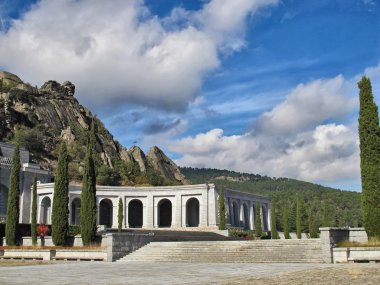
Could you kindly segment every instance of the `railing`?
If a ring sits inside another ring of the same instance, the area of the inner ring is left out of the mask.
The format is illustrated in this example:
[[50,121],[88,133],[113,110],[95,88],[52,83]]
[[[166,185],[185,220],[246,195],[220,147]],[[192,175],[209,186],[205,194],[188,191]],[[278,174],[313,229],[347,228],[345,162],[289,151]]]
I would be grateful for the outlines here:
[[0,167],[4,169],[10,169],[12,164],[12,159],[8,157],[6,157],[0,156]]

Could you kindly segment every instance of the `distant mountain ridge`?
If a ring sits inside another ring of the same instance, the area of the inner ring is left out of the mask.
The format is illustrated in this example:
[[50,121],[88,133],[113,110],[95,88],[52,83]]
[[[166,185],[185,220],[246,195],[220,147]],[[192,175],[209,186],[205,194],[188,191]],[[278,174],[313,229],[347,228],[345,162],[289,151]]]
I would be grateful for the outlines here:
[[[112,168],[121,161],[125,163],[127,168],[128,164],[138,165],[138,172],[145,174],[153,172],[161,177],[165,183],[181,184],[187,181],[175,163],[171,160],[156,146],[152,147],[147,156],[138,146],[133,146],[129,150],[116,141],[100,120],[92,115],[91,111],[79,104],[78,100],[74,97],[76,87],[71,82],[67,81],[62,84],[52,80],[47,81],[39,88],[23,82],[18,76],[4,71],[0,71],[0,141],[20,142],[30,151],[32,160],[47,169],[51,170],[55,167],[57,156],[57,145],[63,140],[67,142],[73,158],[80,172],[80,159],[84,156],[83,147],[86,143],[86,134],[93,120],[96,127],[96,150],[99,155],[99,164]],[[139,181],[145,183],[144,178]],[[128,177],[128,171],[124,171]]]
[[327,223],[330,226],[348,226],[355,227],[362,226],[363,220],[361,209],[361,193],[350,191],[344,191],[337,189],[294,179],[286,178],[274,178],[257,174],[241,173],[233,171],[216,169],[202,168],[181,167],[180,170],[192,183],[214,183],[219,187],[224,187],[247,192],[259,194],[269,197],[273,202],[276,209],[277,221],[277,228],[282,231],[283,225],[283,211],[285,206],[289,207],[289,210],[293,217],[290,221],[291,230],[295,231],[295,211],[296,207],[295,203],[297,195],[301,197],[304,209],[303,229],[306,231],[307,227],[307,220],[308,212],[312,210],[312,215],[315,217],[317,226],[322,226]]

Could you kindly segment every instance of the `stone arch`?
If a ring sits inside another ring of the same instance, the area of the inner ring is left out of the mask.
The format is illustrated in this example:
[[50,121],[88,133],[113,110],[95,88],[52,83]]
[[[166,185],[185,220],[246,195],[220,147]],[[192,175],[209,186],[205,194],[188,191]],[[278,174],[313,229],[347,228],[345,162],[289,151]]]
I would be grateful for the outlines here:
[[186,204],[186,225],[189,227],[198,227],[199,225],[199,201],[198,199],[193,197],[188,200]]
[[99,225],[104,225],[111,228],[113,224],[113,204],[111,200],[109,199],[103,199],[100,201],[99,208]]
[[158,226],[161,227],[171,227],[172,221],[172,204],[170,200],[168,199],[163,199],[159,201],[158,206]]
[[40,223],[43,224],[51,224],[51,199],[47,196],[46,196],[42,199],[41,203],[40,212]]
[[76,225],[80,225],[80,215],[81,203],[81,199],[79,198],[74,198],[71,204],[71,224]]
[[232,203],[234,219],[233,224],[233,226],[239,227],[240,225],[240,216],[238,203],[235,201],[232,202]]
[[128,224],[130,228],[142,228],[143,224],[143,204],[140,200],[136,199],[134,199],[130,201],[128,205]]
[[250,229],[249,214],[249,208],[247,204],[245,203],[243,203],[243,212],[244,224],[244,228],[245,230],[249,230]]
[[262,221],[263,224],[262,225],[264,231],[268,231],[268,213],[267,209],[265,205],[262,205],[261,209]]
[[5,185],[1,184],[0,185],[0,216],[5,216],[7,211],[8,193],[8,189]]

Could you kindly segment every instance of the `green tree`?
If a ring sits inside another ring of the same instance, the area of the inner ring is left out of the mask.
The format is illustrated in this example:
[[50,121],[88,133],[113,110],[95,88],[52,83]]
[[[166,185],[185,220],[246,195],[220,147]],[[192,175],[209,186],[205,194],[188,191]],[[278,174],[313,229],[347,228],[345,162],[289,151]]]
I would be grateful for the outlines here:
[[298,194],[296,200],[296,228],[297,238],[300,239],[301,239],[301,231],[302,213],[302,205],[301,198]]
[[284,235],[285,239],[290,239],[289,219],[289,209],[288,202],[284,204],[283,209],[283,223]]
[[36,229],[37,225],[37,179],[38,178],[34,177],[32,192],[32,202],[31,221],[31,229],[32,243],[34,246],[37,245],[37,233]]
[[308,216],[309,230],[309,234],[311,238],[316,238],[318,237],[317,226],[316,227],[315,213],[312,205],[309,210]]
[[362,206],[364,218],[364,226],[369,237],[380,237],[380,151],[380,133],[378,108],[374,101],[370,79],[364,76],[358,83],[360,103],[359,118],[359,130],[361,169],[362,191]]
[[323,217],[322,226],[325,227],[330,227],[331,225],[331,220],[329,216],[328,205],[327,207],[326,202],[323,207]]
[[10,182],[10,186],[8,196],[7,211],[5,236],[6,234],[6,244],[11,246],[16,244],[16,236],[17,226],[19,222],[19,207],[20,185],[20,170],[21,166],[20,161],[20,151],[18,143],[14,150],[11,169]]
[[106,165],[103,165],[98,168],[97,179],[98,186],[99,185],[104,185],[115,186],[119,186],[120,184],[120,180],[121,178],[119,172],[114,168],[110,168],[110,167]]
[[219,195],[219,230],[225,230],[226,225],[225,222],[225,204],[224,191],[224,187],[221,187],[221,189]]
[[120,233],[122,230],[123,216],[123,202],[121,198],[119,198],[118,209],[118,232]]
[[276,210],[276,204],[275,200],[272,200],[271,205],[272,205],[271,210],[271,233],[272,239],[279,239],[279,236],[277,231]]
[[58,158],[58,161],[55,178],[53,202],[52,215],[52,237],[53,243],[57,246],[64,246],[69,226],[68,221],[69,215],[68,202],[69,204],[68,191],[68,186],[69,182],[68,177],[68,156],[66,143],[62,142]]
[[256,236],[260,238],[263,234],[261,220],[261,213],[260,208],[258,202],[256,202],[255,209],[255,226]]
[[88,144],[85,157],[82,184],[81,203],[82,201],[80,213],[81,221],[81,234],[82,240],[84,245],[90,245],[95,239],[97,227],[96,222],[96,215],[97,211],[96,204],[96,179],[94,158],[95,146],[95,133],[94,124],[92,123]]

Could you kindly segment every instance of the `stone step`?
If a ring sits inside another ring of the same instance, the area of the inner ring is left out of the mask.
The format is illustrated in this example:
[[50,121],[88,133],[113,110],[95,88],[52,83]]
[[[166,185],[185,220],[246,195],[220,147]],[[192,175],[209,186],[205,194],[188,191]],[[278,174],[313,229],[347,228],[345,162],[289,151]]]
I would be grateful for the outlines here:
[[179,262],[210,262],[215,263],[219,262],[240,263],[253,263],[258,262],[263,263],[272,262],[276,263],[293,262],[298,262],[311,263],[322,262],[322,258],[321,243],[319,239],[311,240],[284,240],[246,241],[230,241],[202,242],[196,241],[180,242],[153,242],[120,259],[119,262],[138,261]]

